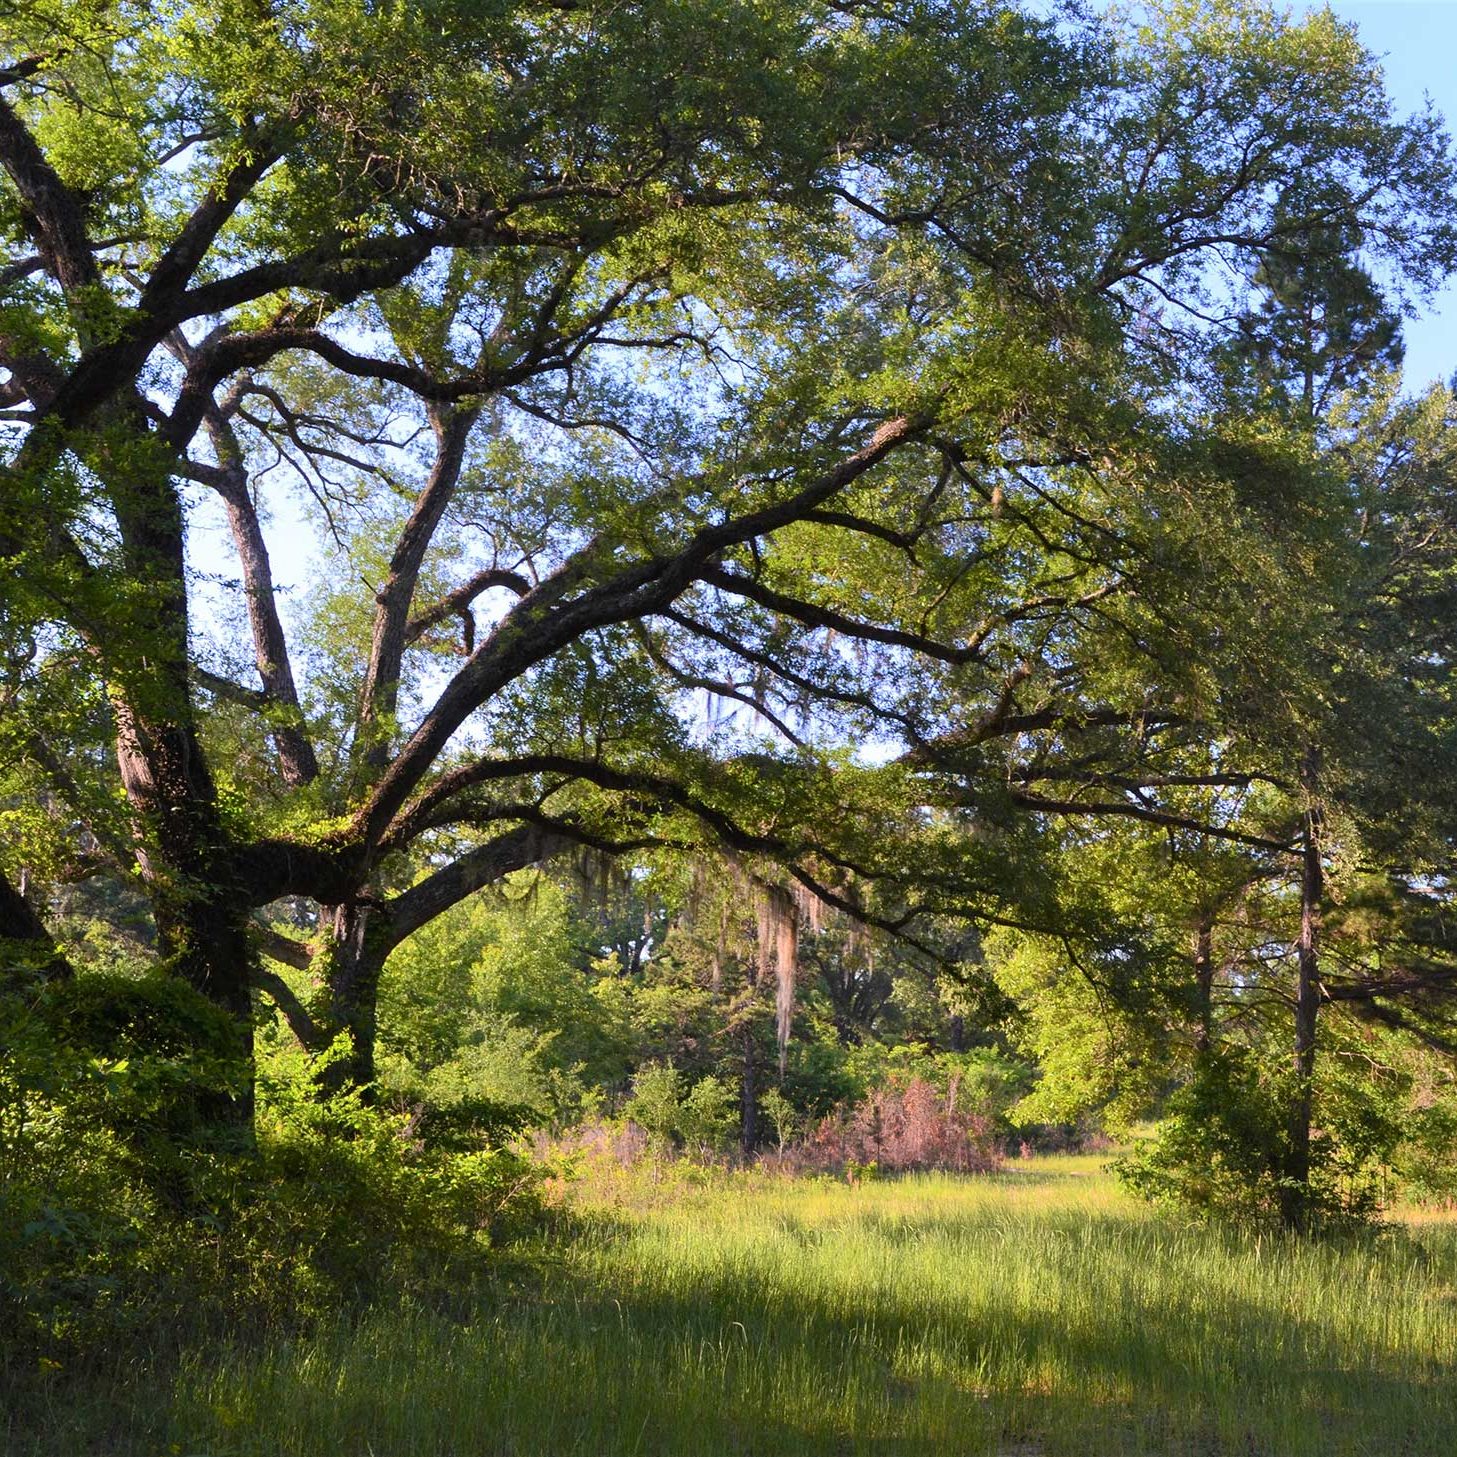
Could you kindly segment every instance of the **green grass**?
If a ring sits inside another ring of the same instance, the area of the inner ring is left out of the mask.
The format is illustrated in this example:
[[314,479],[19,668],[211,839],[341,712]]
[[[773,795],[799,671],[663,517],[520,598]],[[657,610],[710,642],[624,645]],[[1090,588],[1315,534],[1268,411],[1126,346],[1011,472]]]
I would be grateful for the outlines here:
[[856,1187],[729,1176],[703,1182],[630,1180],[580,1191],[578,1227],[553,1248],[546,1273],[530,1290],[483,1296],[465,1320],[420,1312],[378,1313],[357,1326],[242,1355],[216,1350],[189,1355],[169,1392],[153,1384],[113,1394],[100,1441],[103,1406],[57,1402],[42,1450],[341,1457],[422,1457],[426,1454],[1017,1454],[1267,1454],[1441,1454],[1457,1454],[1457,1228],[1434,1220],[1382,1238],[1312,1246],[1193,1228],[1130,1202],[1092,1160],[1044,1160],[991,1179],[926,1178]]

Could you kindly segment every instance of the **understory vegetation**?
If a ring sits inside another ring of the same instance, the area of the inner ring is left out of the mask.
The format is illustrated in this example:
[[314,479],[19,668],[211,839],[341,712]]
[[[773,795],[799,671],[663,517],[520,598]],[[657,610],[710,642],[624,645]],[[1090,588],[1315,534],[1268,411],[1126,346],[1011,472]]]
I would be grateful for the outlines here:
[[[226,1038],[228,1025],[203,998],[173,979],[154,973],[120,982],[89,976],[51,988],[31,1004],[4,1003],[6,1052],[0,1075],[0,1374],[12,1398],[101,1350],[174,1351],[223,1329],[240,1341],[360,1310],[374,1298],[426,1298],[477,1279],[498,1244],[531,1232],[540,1222],[543,1169],[503,1144],[520,1127],[519,1112],[481,1110],[464,1134],[421,1136],[420,1120],[369,1106],[357,1091],[324,1093],[329,1062],[280,1056],[259,1080],[259,1113],[249,1142],[221,1138],[207,1121],[208,1099],[227,1092],[237,1064],[217,1049],[199,1052],[198,1025]],[[105,1025],[107,1055],[97,1054],[98,1022]]]
[[[330,1082],[341,1049],[315,1057],[265,1025],[250,1139],[218,1134],[207,1105],[234,1074],[227,1019],[166,971],[86,972],[7,1003],[3,1158],[3,1372],[16,1451],[150,1451],[163,1441],[212,1457],[282,1452],[842,1451],[897,1437],[921,1451],[954,1435],[968,1452],[1069,1451],[1100,1431],[1108,1452],[1363,1452],[1370,1433],[1410,1431],[1410,1453],[1438,1453],[1457,1427],[1457,1403],[1446,1400],[1457,1328],[1457,1236],[1446,1220],[1445,1121],[1432,1142],[1416,1130],[1411,1083],[1355,1103],[1386,1141],[1365,1146],[1333,1121],[1324,1238],[1304,1247],[1282,1227],[1261,1126],[1240,1128],[1281,1105],[1255,1087],[1224,1089],[1212,1115],[1200,1080],[1150,1106],[1165,1122],[1132,1124],[1037,1064],[1026,1018],[967,1026],[960,982],[913,956],[890,954],[876,966],[887,993],[854,1038],[838,1035],[835,969],[801,983],[781,1074],[772,1002],[750,1011],[726,966],[718,986],[685,973],[667,933],[657,956],[637,956],[633,942],[666,915],[660,878],[622,882],[605,903],[598,888],[527,872],[448,916],[388,972],[381,996],[381,1077],[371,1096]],[[1099,1154],[1037,1153],[1107,1143],[1110,1127],[1134,1142]],[[566,1362],[575,1376],[570,1402],[548,1376]],[[746,1145],[744,1103],[752,1091],[759,1139]]]

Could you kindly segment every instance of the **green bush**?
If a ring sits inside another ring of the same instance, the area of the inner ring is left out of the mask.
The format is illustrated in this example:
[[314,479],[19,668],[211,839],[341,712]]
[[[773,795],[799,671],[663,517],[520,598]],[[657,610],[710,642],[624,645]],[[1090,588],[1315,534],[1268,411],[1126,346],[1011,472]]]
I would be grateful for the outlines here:
[[778,1087],[771,1087],[761,1097],[759,1101],[763,1114],[774,1131],[778,1146],[778,1153],[783,1154],[786,1145],[796,1137],[802,1125],[802,1119],[795,1107]]
[[1400,1136],[1400,1127],[1370,1094],[1368,1086],[1329,1070],[1317,1085],[1307,1181],[1294,1180],[1286,1117],[1296,1090],[1289,1064],[1262,1062],[1251,1050],[1227,1047],[1204,1057],[1191,1080],[1171,1096],[1155,1136],[1116,1164],[1121,1179],[1142,1196],[1174,1204],[1203,1217],[1278,1222],[1293,1199],[1308,1229],[1329,1229],[1367,1222],[1380,1211],[1384,1169]]
[[723,1151],[733,1138],[738,1126],[738,1096],[733,1086],[713,1075],[708,1075],[698,1080],[681,1103],[678,1113],[678,1128],[685,1145],[703,1157],[710,1157]]
[[655,1152],[662,1154],[670,1151],[679,1135],[679,1109],[683,1094],[682,1076],[672,1064],[649,1063],[638,1071],[633,1080],[631,1094],[624,1107],[625,1116],[640,1127],[646,1133]]
[[188,1333],[298,1324],[386,1293],[441,1298],[482,1271],[489,1249],[532,1228],[542,1213],[539,1170],[527,1158],[496,1143],[520,1120],[509,1109],[395,1110],[372,1107],[359,1092],[324,1096],[321,1079],[329,1060],[285,1053],[259,1071],[254,1140],[210,1137],[204,1115],[209,1095],[238,1090],[235,1032],[199,995],[160,972],[118,986],[115,978],[86,976],[27,997],[0,999],[0,1380],[34,1372],[37,1361],[66,1362],[87,1352],[185,1339]]
[[491,1246],[524,1233],[541,1213],[536,1165],[509,1148],[483,1146],[460,1111],[438,1142],[428,1136],[429,1117],[372,1108],[359,1090],[322,1097],[319,1088],[327,1057],[261,1078],[258,1146],[255,1156],[213,1164],[209,1186],[221,1224],[218,1257],[226,1265],[223,1284],[245,1308],[285,1322],[364,1302],[385,1291],[430,1296],[470,1279]]
[[1399,1172],[1404,1194],[1418,1202],[1447,1204],[1457,1203],[1457,1164],[1451,1153],[1457,1146],[1457,1107],[1445,1100],[1424,1106],[1420,1104],[1411,1111],[1407,1124],[1406,1137],[1399,1152]]
[[625,1116],[643,1130],[653,1151],[661,1156],[681,1147],[708,1159],[726,1149],[738,1128],[738,1097],[733,1085],[714,1075],[705,1075],[688,1087],[681,1072],[670,1063],[648,1063],[634,1077],[631,1094],[623,1109]]

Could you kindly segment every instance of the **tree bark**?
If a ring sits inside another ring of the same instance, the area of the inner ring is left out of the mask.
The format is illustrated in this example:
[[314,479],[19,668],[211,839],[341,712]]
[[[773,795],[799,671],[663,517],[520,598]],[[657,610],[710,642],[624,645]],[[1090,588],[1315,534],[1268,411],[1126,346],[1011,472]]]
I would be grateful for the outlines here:
[[112,699],[117,723],[117,757],[137,831],[137,857],[143,871],[161,949],[177,974],[233,1018],[242,1085],[235,1096],[210,1099],[207,1116],[222,1125],[250,1126],[253,1112],[253,1023],[251,990],[256,953],[248,933],[248,899],[235,874],[235,859],[218,813],[215,786],[185,711],[160,721],[148,721],[119,693]]
[[27,898],[0,872],[0,988],[30,981],[34,977],[46,980],[67,978],[74,974],[72,967]]
[[344,1058],[330,1065],[323,1083],[327,1091],[337,1091],[347,1087],[359,1088],[367,1098],[375,1077],[378,992],[384,965],[399,937],[390,937],[386,916],[379,907],[356,901],[333,907],[332,943],[326,953],[328,997],[327,1033],[346,1035],[349,1044]]
[[1319,798],[1319,753],[1313,749],[1307,752],[1302,772],[1302,784],[1307,800],[1303,826],[1300,929],[1297,941],[1297,971],[1293,1057],[1294,1086],[1288,1115],[1286,1180],[1281,1209],[1283,1222],[1292,1229],[1303,1230],[1309,1225],[1311,1131],[1318,1016],[1321,994],[1319,971],[1321,908],[1324,886],[1321,852],[1322,817]]
[[741,1087],[741,1147],[745,1161],[752,1157],[758,1141],[757,1084],[753,1024],[751,1018],[746,1017],[742,1029],[743,1062],[743,1073]]
[[410,614],[423,560],[459,480],[470,432],[480,412],[474,409],[454,410],[432,407],[428,413],[436,441],[436,455],[430,474],[394,551],[385,582],[377,594],[371,649],[362,691],[355,747],[374,779],[386,768],[390,752],[386,738],[397,707],[400,672],[409,637]]

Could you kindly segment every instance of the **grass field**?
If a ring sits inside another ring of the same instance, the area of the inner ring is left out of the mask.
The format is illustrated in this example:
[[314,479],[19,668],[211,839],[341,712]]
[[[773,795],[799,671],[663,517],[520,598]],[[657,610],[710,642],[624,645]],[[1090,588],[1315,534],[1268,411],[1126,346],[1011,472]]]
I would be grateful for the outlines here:
[[1091,1158],[1029,1162],[1004,1175],[967,1180],[934,1177],[857,1186],[744,1178],[588,1185],[577,1195],[580,1225],[552,1248],[545,1273],[527,1287],[483,1295],[466,1318],[381,1312],[357,1327],[245,1355],[211,1351],[188,1358],[170,1393],[151,1380],[115,1394],[109,1412],[67,1399],[50,1414],[47,1433],[10,1434],[15,1450],[73,1454],[96,1449],[98,1422],[110,1427],[102,1451],[242,1457],[439,1457],[443,1454],[997,1454],[1001,1457],[1197,1454],[1448,1456],[1457,1452],[1457,1226],[1431,1218],[1377,1239],[1316,1247],[1192,1228],[1130,1202]]

